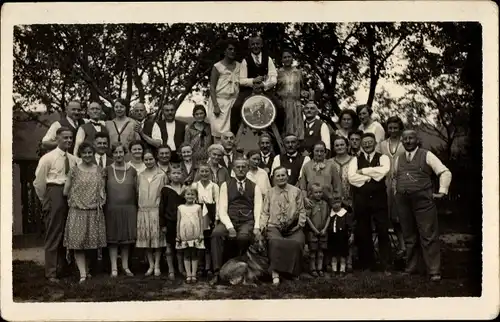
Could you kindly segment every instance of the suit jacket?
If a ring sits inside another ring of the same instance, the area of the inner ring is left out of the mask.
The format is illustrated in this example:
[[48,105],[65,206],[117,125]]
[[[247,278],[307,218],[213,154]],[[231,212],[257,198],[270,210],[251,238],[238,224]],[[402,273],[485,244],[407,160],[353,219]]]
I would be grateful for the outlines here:
[[[234,162],[235,159],[239,157],[243,157],[244,154],[242,149],[233,148],[232,161]],[[231,161],[229,164],[226,164],[225,158],[225,154],[224,156],[220,161],[220,165],[224,167],[228,170],[229,174],[231,174],[232,168],[233,166]]]
[[262,154],[261,156],[261,160],[259,164],[259,167],[263,169],[267,169],[266,168],[269,170],[268,175],[269,177],[271,174],[271,170],[270,172],[272,165],[273,161],[275,157],[275,154],[271,152],[268,160],[265,164],[262,158]]
[[[111,156],[107,155],[106,156],[106,161],[105,163],[107,164],[104,164],[104,167],[106,167],[110,165],[114,162]],[[94,161],[97,165],[97,159],[96,161],[94,157]]]

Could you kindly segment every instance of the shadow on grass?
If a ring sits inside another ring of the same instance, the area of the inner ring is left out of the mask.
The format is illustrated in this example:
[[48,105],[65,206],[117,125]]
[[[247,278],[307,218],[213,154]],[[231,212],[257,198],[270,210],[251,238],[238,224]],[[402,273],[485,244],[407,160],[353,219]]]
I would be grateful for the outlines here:
[[355,272],[345,277],[329,276],[314,279],[305,274],[297,281],[284,281],[277,287],[265,282],[257,287],[245,286],[235,286],[231,287],[222,285],[212,287],[203,279],[196,285],[185,285],[182,280],[170,281],[165,276],[157,277],[145,277],[141,276],[129,277],[122,276],[112,279],[103,274],[94,277],[82,284],[78,284],[76,271],[74,276],[62,279],[60,283],[54,285],[45,280],[43,267],[31,261],[13,261],[13,291],[14,301],[26,302],[77,302],[96,301],[100,302],[117,301],[205,300],[228,299],[275,299],[338,298],[404,298],[427,297],[461,297],[481,295],[480,273],[481,269],[481,258],[470,251],[456,251],[444,246],[442,259],[443,265],[443,280],[438,283],[429,283],[425,277],[417,276],[404,276],[398,273],[389,276],[368,272]]

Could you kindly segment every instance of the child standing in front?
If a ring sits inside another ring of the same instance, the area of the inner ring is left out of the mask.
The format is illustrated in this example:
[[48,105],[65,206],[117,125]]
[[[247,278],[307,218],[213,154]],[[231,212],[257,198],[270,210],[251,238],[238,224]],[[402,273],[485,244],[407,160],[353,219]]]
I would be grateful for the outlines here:
[[350,213],[343,207],[340,199],[334,199],[329,219],[332,223],[330,230],[328,247],[332,257],[331,265],[333,273],[339,272],[343,276],[346,271],[346,266],[347,258],[349,255],[349,241],[352,224],[352,214]]
[[180,166],[172,166],[169,172],[169,182],[166,186],[162,188],[159,209],[160,219],[160,223],[163,232],[166,236],[166,255],[168,270],[169,270],[168,277],[171,281],[175,279],[174,253],[176,253],[178,269],[179,273],[183,274],[184,272],[182,255],[181,252],[175,252],[175,247],[177,232],[177,212],[178,206],[184,204],[185,202],[182,192],[184,188],[183,184],[184,180],[183,172]]
[[205,275],[209,276],[212,275],[211,264],[211,257],[210,253],[211,247],[211,234],[215,225],[215,221],[217,220],[217,205],[219,198],[219,186],[215,183],[211,181],[211,170],[209,165],[205,162],[198,165],[198,175],[200,180],[193,183],[193,187],[198,191],[198,202],[202,207],[202,212],[204,221],[203,226],[204,232],[205,258],[204,263]]
[[308,238],[308,245],[310,252],[310,274],[315,277],[320,276],[324,276],[323,267],[324,252],[327,250],[328,244],[328,227],[330,223],[329,210],[329,206],[322,196],[324,196],[323,187],[317,183],[310,184],[309,197],[312,201],[313,205],[307,212],[307,222],[309,227]]
[[197,278],[196,276],[198,264],[198,253],[200,249],[204,249],[203,221],[202,208],[200,205],[195,203],[198,197],[197,190],[190,186],[189,186],[184,189],[184,196],[186,203],[178,207],[177,216],[178,217],[177,226],[176,249],[183,252],[184,263],[186,274],[186,283],[197,283]]
[[163,171],[158,169],[154,155],[151,151],[145,151],[143,158],[146,168],[138,174],[137,185],[138,183],[138,203],[137,226],[137,234],[136,247],[141,248],[145,248],[149,266],[145,276],[149,276],[153,274],[157,277],[161,275],[160,267],[161,249],[166,246],[165,236],[161,231],[160,225],[159,210],[161,191],[166,181],[166,177]]

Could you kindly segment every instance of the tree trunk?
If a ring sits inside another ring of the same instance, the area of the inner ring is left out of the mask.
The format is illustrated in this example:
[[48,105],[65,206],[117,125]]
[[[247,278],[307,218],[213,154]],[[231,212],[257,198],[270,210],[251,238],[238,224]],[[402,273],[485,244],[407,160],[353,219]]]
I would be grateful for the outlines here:
[[374,100],[376,87],[379,77],[376,70],[376,58],[374,50],[375,40],[373,26],[367,24],[367,43],[369,59],[369,68],[370,78],[369,93],[367,101],[367,105],[371,107]]
[[130,102],[132,95],[133,78],[133,74],[131,58],[130,53],[131,53],[133,38],[133,27],[131,26],[127,26],[127,37],[125,47],[125,52],[127,56],[126,59],[126,79],[127,83],[126,92],[126,100],[128,104],[127,109],[127,115],[129,115],[130,107]]

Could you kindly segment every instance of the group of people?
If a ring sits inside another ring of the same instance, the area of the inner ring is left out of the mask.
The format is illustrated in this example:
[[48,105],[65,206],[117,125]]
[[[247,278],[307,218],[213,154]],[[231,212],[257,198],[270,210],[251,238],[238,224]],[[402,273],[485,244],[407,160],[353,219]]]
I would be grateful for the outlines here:
[[[89,278],[91,262],[106,253],[109,257],[112,278],[118,275],[118,250],[120,254],[122,274],[134,276],[129,266],[129,253],[135,247],[144,249],[149,266],[145,274],[159,276],[162,253],[166,257],[169,279],[175,279],[177,273],[185,276],[186,283],[197,282],[200,258],[205,272],[214,284],[220,281],[219,271],[228,258],[243,255],[252,243],[265,240],[270,264],[269,272],[275,285],[284,276],[297,276],[301,273],[306,244],[310,254],[309,271],[312,276],[323,276],[326,269],[343,274],[353,269],[353,262],[360,268],[392,273],[389,229],[391,225],[398,236],[397,251],[406,257],[405,274],[417,273],[423,259],[431,281],[440,280],[440,254],[435,199],[446,195],[451,181],[451,173],[434,154],[420,147],[417,132],[406,129],[398,117],[390,117],[386,123],[388,138],[382,124],[372,119],[372,107],[362,105],[341,111],[336,129],[332,130],[318,116],[317,105],[311,100],[302,105],[302,73],[292,65],[293,58],[290,51],[283,52],[283,67],[277,70],[271,58],[262,51],[262,38],[253,36],[250,40],[250,53],[241,63],[235,62],[235,46],[228,41],[223,60],[215,64],[212,70],[208,110],[201,104],[193,108],[193,122],[188,124],[175,120],[175,104],[169,102],[163,106],[158,120],[148,118],[144,104],[138,102],[127,116],[128,102],[118,99],[113,105],[114,119],[103,122],[101,105],[95,101],[88,106],[86,120],[79,101],[70,101],[66,107],[66,116],[52,125],[41,142],[50,151],[41,157],[35,175],[34,187],[42,203],[46,223],[45,256],[46,278],[57,283],[59,270],[66,265],[64,249],[73,251],[82,282]],[[241,122],[241,105],[253,92],[259,91],[270,97],[277,108],[277,124],[283,135],[284,153],[275,153],[275,138],[266,132],[259,134],[258,149],[244,153],[237,145],[234,134]],[[439,193],[433,193],[431,175],[439,175]],[[378,239],[378,252],[375,252],[372,234],[374,226]]]

